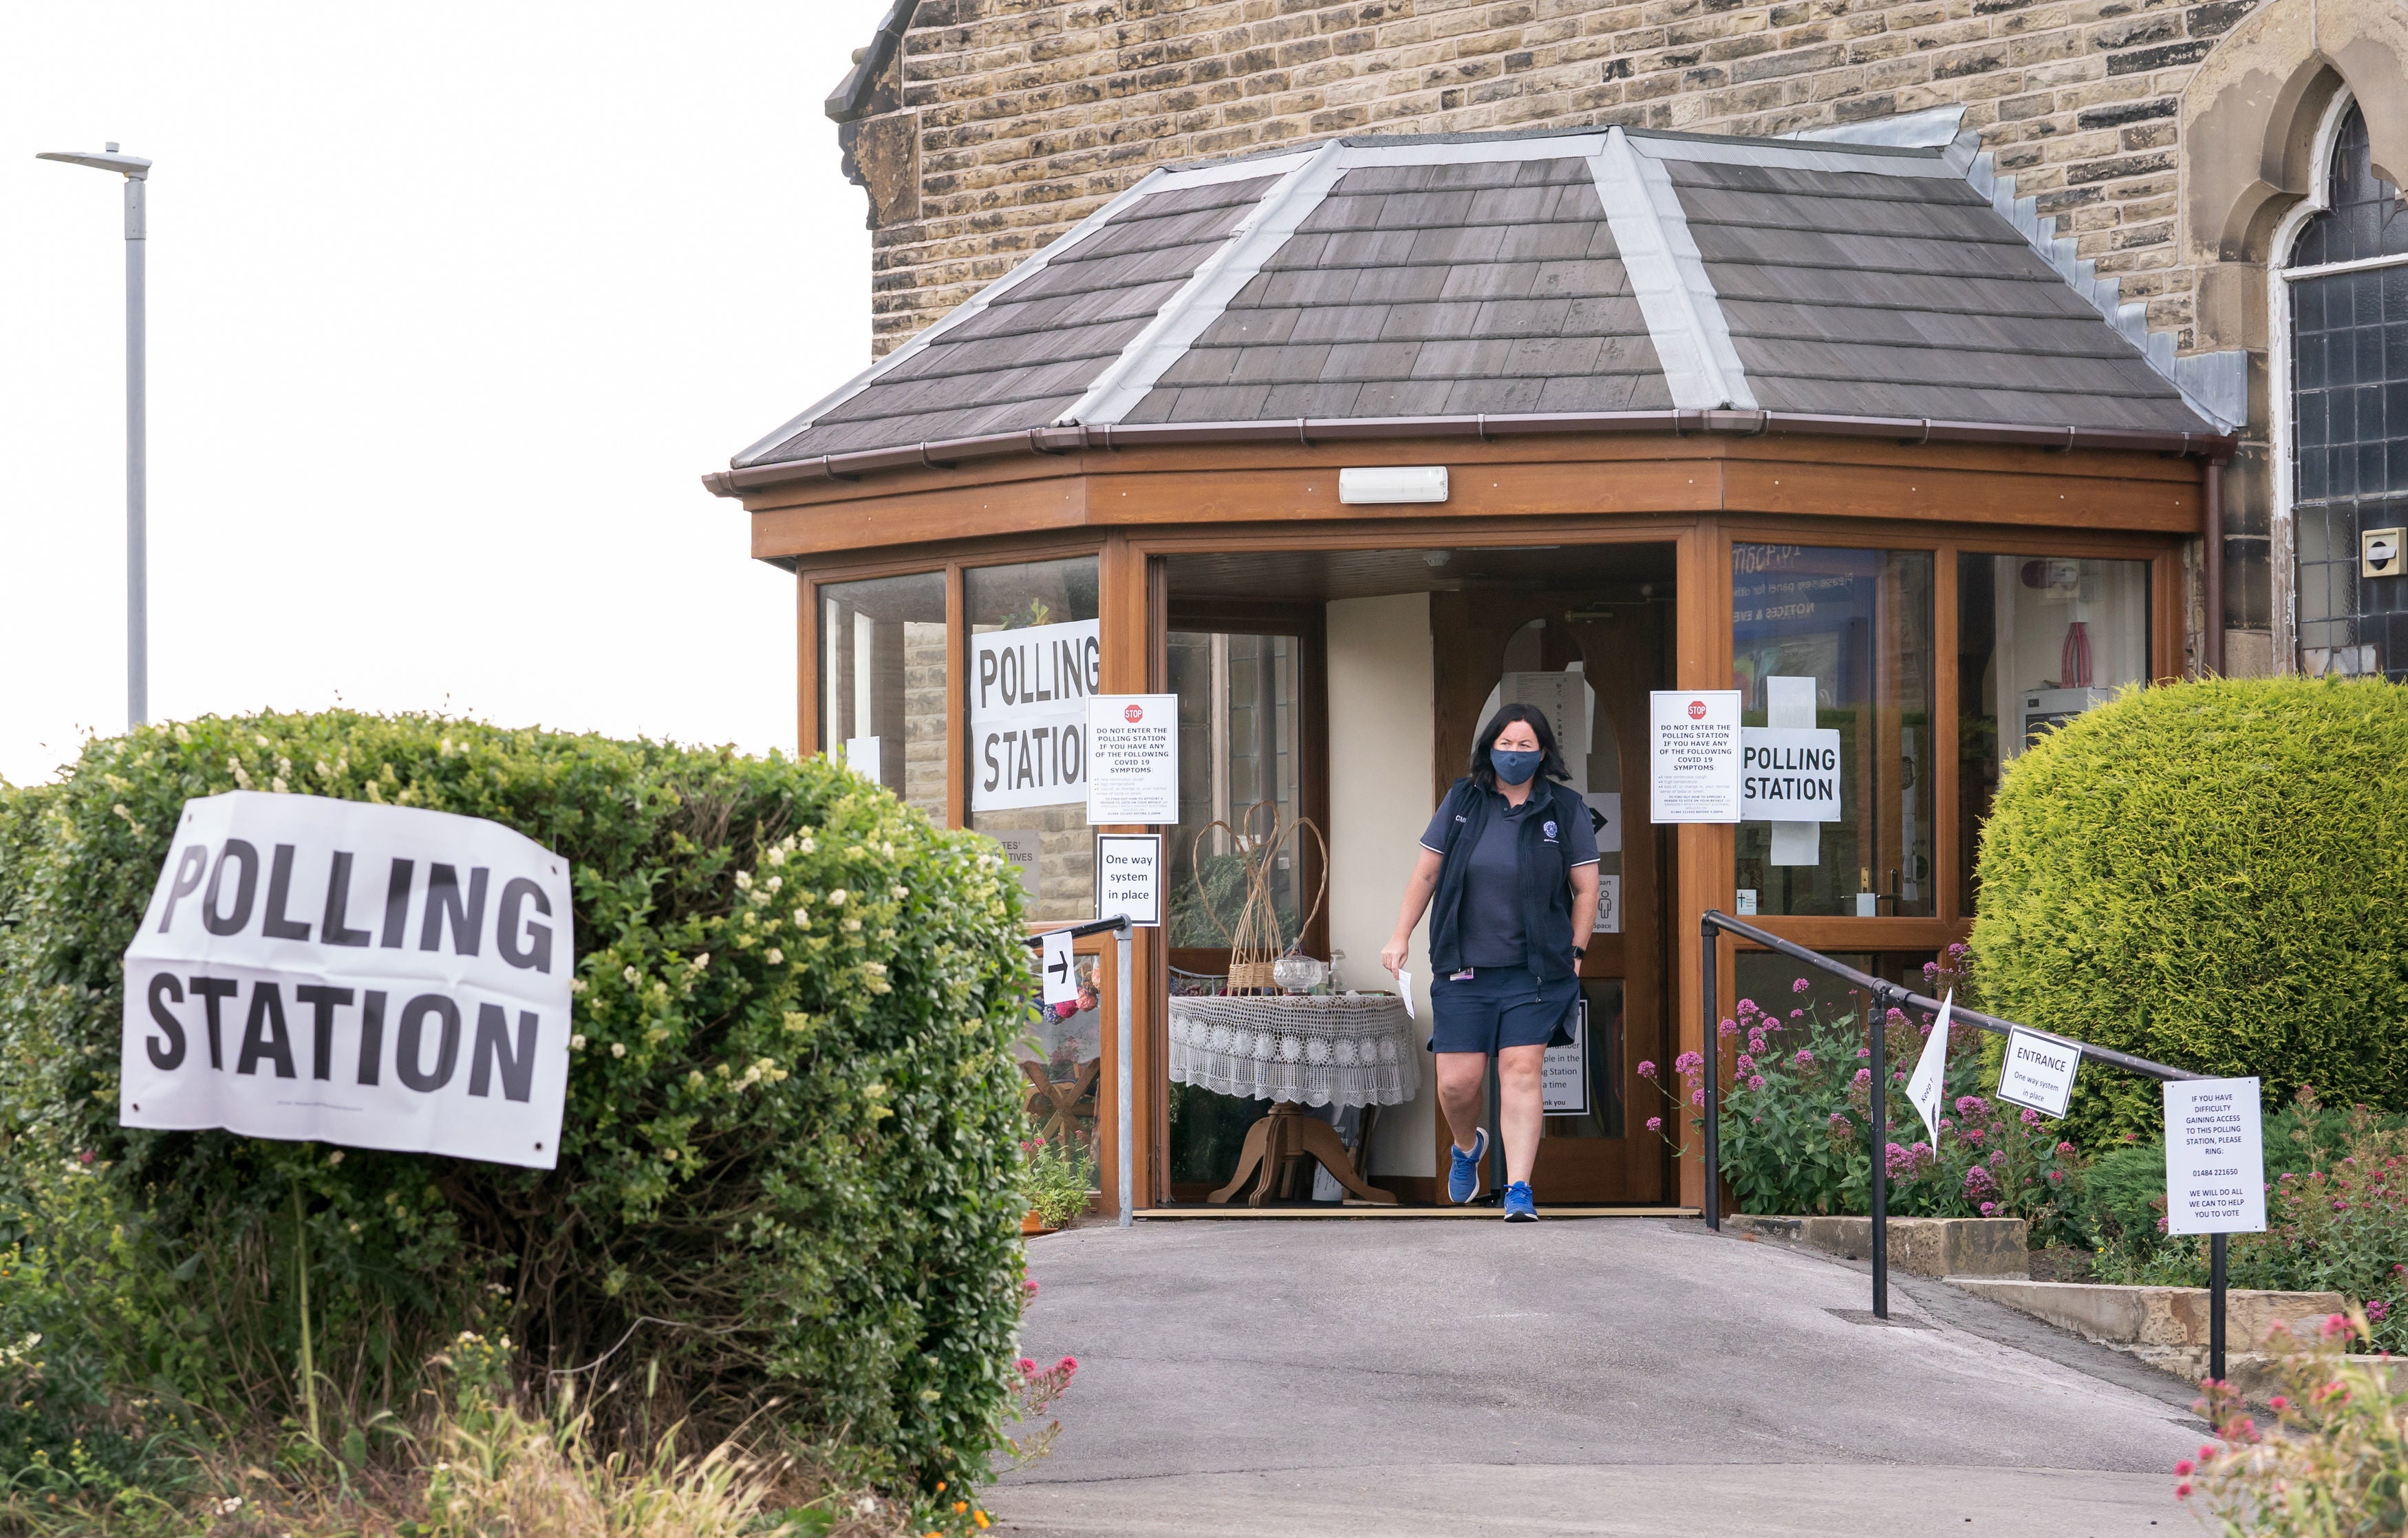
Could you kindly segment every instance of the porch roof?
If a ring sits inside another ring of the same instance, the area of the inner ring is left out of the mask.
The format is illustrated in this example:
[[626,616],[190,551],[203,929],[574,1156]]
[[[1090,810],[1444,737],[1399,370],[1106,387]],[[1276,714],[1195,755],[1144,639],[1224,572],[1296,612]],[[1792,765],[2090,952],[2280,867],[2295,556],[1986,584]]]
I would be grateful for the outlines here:
[[2238,357],[2183,358],[2037,217],[1951,121],[1936,145],[1745,139],[1623,130],[1340,139],[1304,150],[1156,171],[733,462],[737,473],[710,479],[724,494],[813,465],[830,474],[935,458],[944,445],[1058,442],[1065,430],[1140,437],[1294,424],[1301,432],[1385,423],[1480,423],[1483,434],[1590,419],[1746,421],[1949,424],[2080,436],[2214,439],[2234,425]]

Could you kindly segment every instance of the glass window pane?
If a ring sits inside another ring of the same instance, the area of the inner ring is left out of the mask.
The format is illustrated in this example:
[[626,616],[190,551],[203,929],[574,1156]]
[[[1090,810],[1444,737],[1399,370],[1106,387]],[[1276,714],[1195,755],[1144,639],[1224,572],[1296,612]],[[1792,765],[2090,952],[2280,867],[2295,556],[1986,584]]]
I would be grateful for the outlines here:
[[[1299,815],[1297,690],[1298,640],[1294,637],[1201,631],[1173,631],[1168,638],[1170,688],[1180,697],[1181,823],[1168,841],[1169,887],[1168,891],[1169,943],[1184,947],[1224,948],[1246,897],[1238,841],[1293,826]],[[1311,833],[1284,841],[1270,871],[1274,907],[1284,942],[1297,941],[1299,869]]]
[[942,825],[946,817],[947,649],[945,642],[945,578],[940,572],[822,585],[819,642],[821,699],[819,750],[870,773],[906,802]]
[[[1931,857],[1932,555],[1927,552],[1883,552],[1775,545],[1733,546],[1733,685],[1742,691],[1744,726],[1767,726],[1768,678],[1813,678],[1815,726],[1840,733],[1842,819],[1817,825],[1809,847],[1774,846],[1773,823],[1743,821],[1738,830],[1738,887],[1754,892],[1761,914],[1928,914],[1935,911]],[[1812,863],[1775,863],[1776,854],[1785,860],[1811,853]]]
[[1085,817],[1085,727],[1088,698],[1100,689],[1100,640],[1097,561],[1091,557],[969,569],[964,573],[967,636],[968,826],[1005,844],[1031,898],[1027,917],[1053,923],[1094,917],[1094,843]]
[[2149,567],[2146,561],[1969,554],[1958,556],[1959,867],[1968,884],[1969,910],[1980,826],[1990,808],[2003,767],[2049,728],[2112,697],[2117,688],[2148,680]]

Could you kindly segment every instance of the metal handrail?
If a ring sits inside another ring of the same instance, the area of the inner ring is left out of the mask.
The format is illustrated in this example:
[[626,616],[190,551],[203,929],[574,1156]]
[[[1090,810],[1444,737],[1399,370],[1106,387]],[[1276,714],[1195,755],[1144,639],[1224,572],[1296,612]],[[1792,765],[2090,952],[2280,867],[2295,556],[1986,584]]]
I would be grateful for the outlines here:
[[[1720,1231],[1719,1049],[1718,933],[1727,933],[1866,989],[1873,999],[1869,1014],[1871,1061],[1869,1143],[1871,1232],[1872,1315],[1888,1319],[1886,1174],[1887,1097],[1886,1013],[1891,1007],[1914,1008],[1936,1016],[1944,1002],[1868,973],[1711,908],[1700,917],[1701,962],[1704,1210],[1709,1229]],[[2227,1240],[2223,1233],[2210,1235],[2210,1377],[2223,1379],[2226,1355]],[[2076,1049],[2081,1056],[2161,1082],[2202,1079],[2210,1076],[2053,1033],[2037,1032]],[[2026,1028],[2007,1019],[1949,1003],[1951,1017],[2000,1036]]]

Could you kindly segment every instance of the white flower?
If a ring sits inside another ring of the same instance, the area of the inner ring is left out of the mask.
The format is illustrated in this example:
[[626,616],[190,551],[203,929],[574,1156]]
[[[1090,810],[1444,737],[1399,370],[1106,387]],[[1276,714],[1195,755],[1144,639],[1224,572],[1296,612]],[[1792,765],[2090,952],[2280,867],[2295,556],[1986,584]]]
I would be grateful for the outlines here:
[[709,966],[710,959],[710,953],[700,953],[691,962],[692,969],[698,972],[704,970]]
[[767,855],[767,863],[773,867],[781,866],[785,862],[786,855],[784,846],[772,846]]
[[345,1154],[344,1150],[337,1149],[330,1154],[328,1160],[329,1166],[338,1166],[344,1161]]
[[[569,985],[570,989],[573,994],[581,994],[587,990],[588,985],[586,980],[580,978],[571,978]],[[371,790],[374,785],[371,782]]]
[[765,884],[767,891],[773,894],[779,891],[782,885],[782,876],[772,875]]
[[807,855],[814,853],[816,847],[814,840],[809,836],[804,836],[798,841],[796,845],[797,850],[800,854]]
[[623,976],[625,982],[631,986],[638,985],[640,979],[640,974],[635,967],[629,965],[623,968]]
[[570,1044],[573,1051],[581,1051],[587,1046],[587,1038],[581,1033],[574,1033],[570,1039]]
[[862,922],[857,918],[846,918],[843,927],[847,932],[858,933],[862,927]]
[[332,779],[336,773],[322,757],[315,762],[313,767],[319,777],[322,779]]
[[833,906],[841,906],[848,900],[848,894],[846,889],[840,887],[832,890],[828,893],[826,900]]
[[270,787],[272,793],[281,795],[289,793],[289,786],[283,776],[280,775],[272,778]]
[[738,870],[734,878],[736,886],[740,890],[750,890],[752,884],[752,880],[749,871]]
[[626,1053],[625,1045],[622,1042],[612,1042],[611,1047],[611,1054],[614,1058],[624,1058]]
[[891,889],[892,897],[898,901],[907,898],[909,895],[909,888],[900,884],[896,884]]
[[793,923],[799,928],[808,928],[810,924],[810,915],[806,909],[798,907],[793,911],[792,917]]
[[771,947],[765,954],[765,958],[770,966],[780,966],[783,964],[785,958],[782,950],[777,947]]

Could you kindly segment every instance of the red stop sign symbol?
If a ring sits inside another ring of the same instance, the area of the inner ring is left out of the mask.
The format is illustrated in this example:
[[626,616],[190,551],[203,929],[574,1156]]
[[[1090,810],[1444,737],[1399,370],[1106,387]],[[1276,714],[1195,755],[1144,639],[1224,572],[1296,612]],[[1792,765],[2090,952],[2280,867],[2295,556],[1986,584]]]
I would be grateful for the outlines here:
[[1695,720],[1701,719],[1706,712],[1707,708],[1704,702],[1698,699],[1692,699],[1687,708],[1687,712],[1691,719]]
[[1143,714],[1142,708],[1134,702],[1125,707],[1125,718],[1128,723],[1135,724],[1140,722]]

